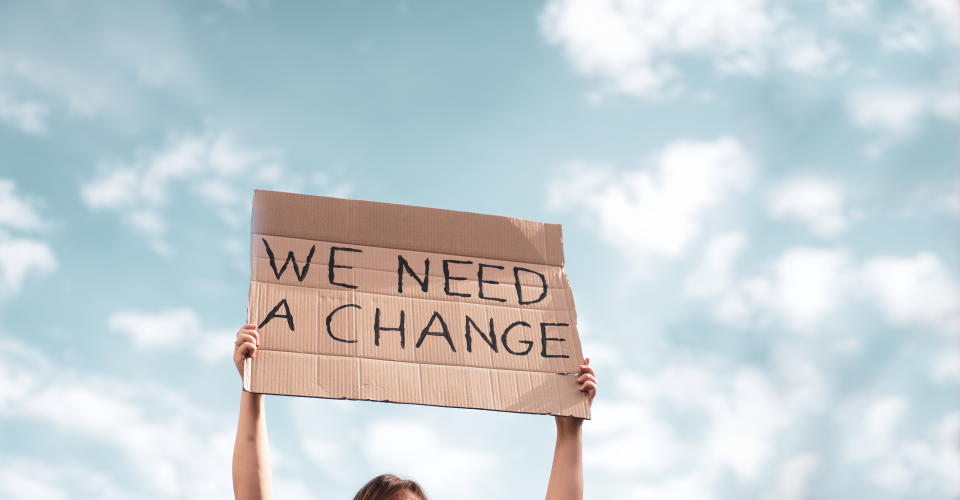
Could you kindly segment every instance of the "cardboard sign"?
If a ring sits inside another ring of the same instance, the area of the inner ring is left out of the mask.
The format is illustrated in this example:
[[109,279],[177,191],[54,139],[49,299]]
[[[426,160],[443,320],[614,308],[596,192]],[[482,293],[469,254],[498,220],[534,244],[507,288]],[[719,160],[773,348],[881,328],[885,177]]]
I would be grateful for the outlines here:
[[575,374],[582,359],[573,299],[563,268],[561,226],[497,216],[256,190],[254,197],[252,225],[252,269],[247,320],[261,328],[258,357],[246,361],[243,380],[245,390],[261,393],[405,403],[573,416],[589,418],[589,400],[578,388]]

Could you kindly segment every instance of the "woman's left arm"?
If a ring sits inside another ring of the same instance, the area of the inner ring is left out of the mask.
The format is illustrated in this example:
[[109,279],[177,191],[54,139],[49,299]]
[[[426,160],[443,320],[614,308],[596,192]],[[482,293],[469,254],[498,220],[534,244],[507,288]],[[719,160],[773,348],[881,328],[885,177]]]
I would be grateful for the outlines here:
[[[556,416],[557,435],[553,462],[546,496],[546,500],[582,500],[583,496],[582,445],[582,425],[584,420],[576,417],[564,417]],[[598,382],[595,372],[589,365],[589,358],[586,358],[583,365],[579,365],[580,375],[577,380],[580,385],[580,390],[587,393],[591,403],[596,394]]]

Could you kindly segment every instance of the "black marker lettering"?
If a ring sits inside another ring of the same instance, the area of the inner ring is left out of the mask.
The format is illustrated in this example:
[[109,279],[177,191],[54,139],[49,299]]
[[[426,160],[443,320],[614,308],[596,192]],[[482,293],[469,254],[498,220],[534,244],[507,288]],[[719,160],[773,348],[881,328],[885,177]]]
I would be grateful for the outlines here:
[[428,292],[429,268],[429,259],[424,259],[424,270],[422,279],[414,272],[407,261],[402,255],[398,255],[398,264],[397,273],[398,285],[397,289],[398,293],[403,293],[403,277],[404,269],[413,278],[416,280],[423,292]]
[[500,302],[506,302],[506,299],[494,297],[489,297],[484,295],[483,286],[485,284],[497,284],[501,283],[497,281],[485,280],[484,277],[484,268],[487,268],[503,270],[503,266],[479,263],[478,270],[478,298]]
[[[440,313],[435,311],[421,333],[415,347],[419,348],[427,335],[438,336],[444,337],[450,346],[452,351],[456,353],[456,350],[451,337],[447,326]],[[440,332],[432,332],[430,329],[434,322],[434,320],[438,320],[442,329]]]
[[[541,301],[547,296],[547,283],[544,275],[536,271],[521,267],[514,267],[514,274],[516,290],[519,304],[524,305],[536,303]],[[537,299],[530,301],[526,301],[523,299],[521,281],[519,274],[522,271],[537,275],[541,282],[541,294]]]
[[512,329],[518,326],[522,326],[530,328],[530,324],[524,321],[517,321],[507,326],[502,335],[501,342],[505,350],[511,354],[518,355],[527,355],[532,348],[534,342],[527,340],[519,340],[520,344],[526,345],[526,349],[522,351],[515,351],[508,346],[507,338]]
[[[294,332],[294,320],[286,299],[284,298],[272,309],[258,326],[258,330],[267,325],[273,318],[286,318],[289,330]],[[277,314],[277,313],[281,306],[284,308],[285,314]]]
[[494,322],[493,318],[490,318],[489,323],[489,336],[475,323],[471,317],[466,316],[465,323],[465,330],[466,346],[467,352],[472,352],[472,340],[471,329],[476,330],[480,337],[494,352],[498,352],[496,336],[494,329]]
[[335,265],[335,255],[336,251],[345,251],[361,253],[363,250],[346,247],[331,247],[328,262],[328,279],[331,284],[346,288],[354,289],[358,286],[345,283],[335,282],[335,269],[340,268],[352,269],[352,266],[340,265]]
[[363,308],[356,304],[346,304],[338,307],[332,310],[327,316],[325,322],[328,335],[333,339],[340,342],[351,343],[355,343],[358,341],[355,339],[351,340],[347,339],[343,339],[338,337],[333,334],[331,327],[331,323],[335,314],[341,310],[350,307],[361,309]]
[[547,337],[547,327],[562,327],[569,326],[569,324],[563,323],[540,323],[541,341],[541,356],[545,358],[569,358],[569,355],[553,355],[547,354],[547,342],[550,341],[563,342],[567,340],[563,338]]
[[381,309],[376,307],[374,326],[374,342],[376,346],[380,346],[380,331],[397,331],[400,335],[400,347],[405,348],[405,326],[404,322],[405,318],[404,310],[400,310],[399,326],[395,328],[382,327],[380,323]]
[[270,265],[278,281],[290,263],[299,282],[302,282],[306,276],[316,249],[315,245],[311,246],[303,267],[301,272],[293,251],[289,251],[287,257],[282,266],[278,269],[276,263],[275,256],[266,238],[261,238],[270,262]]
[[472,261],[464,261],[448,259],[444,259],[443,262],[444,286],[444,292],[449,296],[470,297],[470,294],[454,292],[450,292],[450,281],[465,280],[468,278],[462,277],[450,276],[449,264],[466,264],[464,265],[472,264]]

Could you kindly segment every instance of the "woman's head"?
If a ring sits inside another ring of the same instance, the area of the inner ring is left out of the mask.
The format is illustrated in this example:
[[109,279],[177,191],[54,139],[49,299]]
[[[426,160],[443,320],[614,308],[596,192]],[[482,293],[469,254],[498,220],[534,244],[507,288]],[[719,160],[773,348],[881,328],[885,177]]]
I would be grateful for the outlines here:
[[391,474],[383,474],[372,479],[358,491],[353,500],[428,500],[422,489],[415,481],[403,479]]

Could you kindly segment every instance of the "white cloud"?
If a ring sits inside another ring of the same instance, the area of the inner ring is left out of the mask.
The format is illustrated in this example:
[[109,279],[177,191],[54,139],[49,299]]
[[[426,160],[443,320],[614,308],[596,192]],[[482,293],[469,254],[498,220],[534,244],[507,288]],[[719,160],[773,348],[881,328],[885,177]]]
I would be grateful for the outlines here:
[[676,1],[672,2],[607,0],[550,0],[541,14],[540,23],[545,36],[552,43],[562,46],[567,56],[579,71],[608,80],[617,92],[642,96],[659,95],[677,80],[678,69],[668,61],[673,55],[691,55],[703,57],[725,71],[750,74],[762,74],[767,63],[763,53],[779,26],[779,15],[762,0],[741,0],[734,2],[714,2]]
[[890,396],[875,401],[865,408],[861,425],[862,432],[854,439],[848,443],[848,454],[854,458],[862,460],[882,457],[890,454],[894,444],[895,436],[907,412],[907,401],[901,396]]
[[867,146],[867,152],[872,155],[879,154],[896,143],[912,136],[923,124],[926,119],[933,118],[956,122],[960,120],[960,93],[953,89],[945,90],[937,88],[889,88],[862,89],[851,93],[846,100],[846,113],[853,123],[863,129],[875,134],[875,141]]
[[6,122],[25,132],[37,134],[46,131],[46,126],[45,121],[48,110],[47,106],[41,103],[29,100],[14,98],[8,95],[0,87],[0,122]]
[[869,130],[884,131],[900,136],[910,135],[918,125],[921,118],[925,115],[927,103],[925,93],[904,89],[884,89],[882,90],[868,90],[856,92],[849,97],[847,103],[847,112],[856,125]]
[[817,455],[813,453],[806,453],[796,456],[784,463],[781,467],[776,488],[766,499],[770,500],[807,500],[815,497],[812,486],[820,461]]
[[883,47],[895,51],[901,51],[919,53],[924,54],[929,52],[934,46],[934,41],[930,31],[925,24],[918,23],[907,20],[900,20],[881,30],[881,43]]
[[630,256],[649,255],[672,257],[682,254],[701,231],[701,220],[708,210],[721,205],[730,194],[744,191],[752,182],[754,167],[753,160],[740,142],[732,138],[723,138],[713,141],[677,141],[667,144],[652,160],[650,165],[642,169],[625,172],[615,172],[605,167],[574,164],[563,173],[555,176],[548,187],[549,204],[556,209],[583,210],[590,223],[596,225],[603,240]]
[[931,376],[935,381],[952,383],[956,384],[960,384],[960,351],[956,350],[948,350],[937,357],[931,366]]
[[704,296],[725,292],[735,280],[734,264],[745,248],[747,242],[743,233],[737,232],[731,232],[715,237],[708,243],[698,266],[691,272],[686,281],[686,291],[695,296]]
[[922,326],[945,332],[960,332],[960,286],[950,271],[935,255],[923,252],[911,257],[876,257],[868,260],[863,267],[864,291],[875,299],[886,317],[894,324]]
[[[170,8],[161,4],[138,1],[113,1],[84,6],[51,4],[44,2],[4,2],[0,7],[0,120],[28,133],[43,133],[51,117],[66,114],[76,116],[121,116],[138,107],[139,93],[173,87],[181,91],[197,81],[197,66],[184,45],[178,20]],[[42,33],[32,28],[39,25],[47,27]]]
[[[80,438],[87,447],[93,442],[117,453],[120,459],[131,466],[135,474],[133,483],[150,498],[225,498],[231,495],[229,468],[234,419],[209,413],[176,393],[157,386],[117,381],[75,372],[70,367],[54,363],[34,348],[9,338],[0,338],[0,348],[9,355],[0,359],[0,375],[5,380],[15,381],[16,387],[7,387],[0,392],[0,419],[26,420],[52,434],[60,433],[66,441]],[[80,478],[69,478],[68,497],[74,497],[77,491],[90,491],[91,483],[73,485]],[[56,496],[60,482],[56,481],[41,492]],[[20,488],[34,488],[33,474],[24,477]],[[55,474],[62,475],[64,468],[59,466]],[[93,492],[92,497],[111,497]],[[126,480],[122,477],[111,477],[113,481]],[[90,475],[89,482],[98,478]]]
[[943,30],[944,38],[951,43],[960,44],[960,4],[954,0],[913,0],[913,5],[920,11],[928,16],[931,20],[940,25]]
[[846,64],[843,60],[844,49],[838,42],[831,40],[822,40],[807,34],[798,33],[786,38],[790,41],[784,44],[781,57],[784,67],[796,73],[812,75],[824,75],[840,73],[845,69]]
[[684,92],[684,67],[676,61],[698,61],[710,63],[718,73],[759,77],[775,66],[804,75],[835,74],[845,69],[844,48],[836,41],[823,38],[817,32],[805,30],[785,7],[762,0],[740,0],[723,2],[634,0],[549,0],[540,15],[541,30],[549,42],[561,47],[578,72],[598,78],[608,86],[600,94],[614,92],[644,97],[662,97]]
[[777,218],[796,220],[808,226],[814,233],[825,237],[834,236],[844,231],[849,223],[848,209],[845,205],[845,195],[840,186],[825,180],[816,178],[800,178],[787,181],[775,191],[770,202],[770,211]]
[[793,247],[782,252],[765,272],[752,276],[738,276],[736,266],[744,247],[744,237],[737,232],[716,237],[706,246],[699,263],[687,276],[685,292],[690,296],[707,300],[714,317],[721,322],[741,327],[765,327],[778,320],[793,331],[811,333],[828,317],[844,308],[848,298],[855,297],[866,298],[880,309],[882,316],[892,325],[918,326],[945,333],[960,331],[960,286],[950,270],[932,253],[919,253],[912,257],[878,256],[856,263],[844,249],[805,247]]
[[14,456],[1,456],[6,466],[0,470],[0,494],[5,498],[17,500],[65,500],[71,498],[96,498],[100,500],[117,500],[135,498],[133,494],[118,486],[111,478],[97,471],[80,464],[65,466],[51,466],[46,463]]
[[839,18],[858,19],[868,17],[872,12],[874,5],[874,0],[834,0],[826,3],[827,8],[830,14]]
[[49,223],[41,217],[36,208],[38,203],[34,200],[18,194],[15,184],[12,180],[0,178],[0,286],[0,297],[18,292],[28,276],[40,276],[52,273],[57,268],[57,261],[54,253],[48,243],[30,236],[23,236],[22,233],[40,231],[49,227]]
[[131,162],[118,164],[100,164],[98,175],[81,186],[80,194],[86,205],[92,209],[117,212],[123,222],[144,238],[146,243],[160,255],[168,256],[174,252],[168,241],[170,226],[164,213],[173,206],[172,197],[176,195],[189,197],[210,207],[210,213],[233,226],[238,226],[249,219],[249,206],[254,188],[287,187],[294,191],[300,184],[299,176],[292,174],[285,175],[276,152],[242,146],[230,133],[207,133],[181,136],[169,141],[166,147]]
[[960,452],[956,444],[960,438],[960,413],[956,412],[943,415],[930,425],[912,426],[906,424],[911,402],[901,395],[881,397],[870,402],[846,418],[846,454],[849,459],[864,464],[870,472],[869,479],[881,488],[902,494],[907,492],[927,498],[954,497],[960,489]]
[[12,180],[0,178],[0,226],[20,230],[37,230],[44,229],[48,225],[39,214],[36,209],[36,202],[23,197],[16,192],[16,185]]
[[12,238],[0,233],[0,282],[3,286],[4,292],[11,293],[18,292],[28,275],[40,276],[52,273],[57,268],[57,261],[51,248],[44,242],[28,238]]
[[[658,369],[624,373],[618,382],[619,394],[611,393],[595,402],[592,421],[585,428],[585,465],[592,477],[599,478],[612,498],[652,498],[709,499],[731,475],[743,483],[759,480],[775,458],[775,452],[782,442],[785,429],[821,408],[825,400],[825,393],[806,389],[823,386],[819,370],[814,367],[799,368],[795,363],[786,363],[778,371],[766,372],[751,368],[724,366],[708,359],[669,362]],[[795,358],[795,352],[785,359]]]
[[87,183],[83,188],[81,193],[84,201],[90,208],[119,208],[131,205],[137,200],[139,188],[139,176],[137,170],[130,168],[115,168],[99,177],[94,181]]
[[[700,266],[688,279],[687,292],[693,296],[711,298],[713,315],[720,321],[743,327],[768,325],[775,320],[794,331],[811,334],[819,324],[839,307],[841,300],[849,291],[852,270],[847,254],[843,250],[800,247],[789,248],[779,256],[767,273],[755,277],[731,279],[735,259],[740,255],[735,240],[719,237],[708,246]],[[711,282],[705,276],[716,278],[709,287],[694,285],[703,282]]]
[[5,466],[0,472],[0,492],[4,493],[4,498],[47,500],[66,500],[69,496],[68,491],[61,487],[54,486],[51,476],[55,475],[55,471],[51,471],[45,468],[31,467],[26,467],[21,463],[15,463],[11,466]]
[[212,330],[205,328],[197,314],[192,309],[178,308],[154,312],[128,311],[120,311],[111,315],[108,320],[108,328],[112,331],[125,335],[137,349],[152,350],[173,349],[190,352],[207,362],[219,361],[229,357],[232,351],[231,344],[234,333],[230,330]]
[[478,486],[489,477],[496,477],[500,466],[498,457],[486,452],[458,447],[450,438],[438,435],[434,429],[419,421],[402,419],[381,419],[370,423],[363,446],[369,462],[382,470],[395,471],[399,474],[414,477],[432,494],[440,498],[477,498]]

